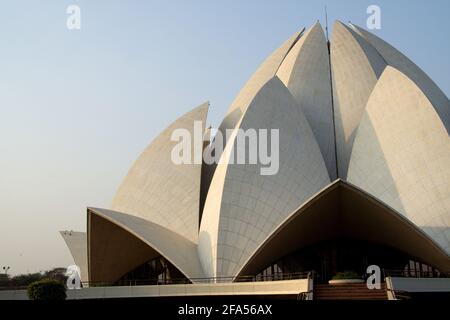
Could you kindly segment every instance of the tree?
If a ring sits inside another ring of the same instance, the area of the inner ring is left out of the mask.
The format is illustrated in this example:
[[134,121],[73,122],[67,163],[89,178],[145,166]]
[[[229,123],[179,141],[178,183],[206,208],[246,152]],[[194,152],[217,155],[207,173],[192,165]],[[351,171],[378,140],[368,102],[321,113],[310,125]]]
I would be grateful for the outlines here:
[[0,274],[0,287],[4,287],[8,286],[10,282],[10,278],[9,275],[5,274]]
[[66,300],[66,291],[64,283],[55,280],[47,279],[42,280],[36,281],[32,283],[28,286],[27,291],[28,295],[31,300]]
[[62,268],[58,267],[60,268],[55,268],[51,270],[44,272],[43,277],[44,278],[46,278],[59,281],[65,283],[66,283],[67,277],[65,274],[66,274],[66,268]]
[[45,279],[55,280],[60,282],[65,283],[67,278],[65,275],[66,269],[64,268],[55,268],[44,272],[36,273],[23,274],[12,277],[6,274],[0,274],[0,287],[25,287],[34,282]]
[[10,282],[10,286],[18,287],[22,287],[26,286],[35,281],[41,280],[43,276],[39,273],[34,273],[32,274],[24,274],[15,276],[11,278]]

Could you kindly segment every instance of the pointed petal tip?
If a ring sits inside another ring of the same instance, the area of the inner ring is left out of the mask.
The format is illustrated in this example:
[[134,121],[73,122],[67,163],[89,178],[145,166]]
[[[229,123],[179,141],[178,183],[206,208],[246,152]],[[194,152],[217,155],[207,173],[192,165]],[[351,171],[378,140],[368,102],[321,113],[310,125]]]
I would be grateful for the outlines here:
[[208,100],[204,101],[204,102],[200,104],[196,107],[193,109],[208,108],[210,107],[210,102],[211,101]]
[[309,34],[320,33],[325,37],[325,30],[322,26],[319,20],[317,20],[306,32]]
[[320,27],[321,29],[322,27],[322,26],[319,20],[317,20],[315,24],[311,27],[311,29]]

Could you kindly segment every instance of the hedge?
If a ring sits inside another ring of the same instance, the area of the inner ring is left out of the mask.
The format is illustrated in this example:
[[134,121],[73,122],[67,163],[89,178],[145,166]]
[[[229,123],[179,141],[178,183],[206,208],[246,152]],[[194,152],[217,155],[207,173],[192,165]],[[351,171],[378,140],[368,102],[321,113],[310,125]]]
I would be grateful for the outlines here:
[[65,286],[62,282],[48,279],[40,280],[32,283],[27,287],[27,291],[28,295],[31,300],[66,300],[66,291]]

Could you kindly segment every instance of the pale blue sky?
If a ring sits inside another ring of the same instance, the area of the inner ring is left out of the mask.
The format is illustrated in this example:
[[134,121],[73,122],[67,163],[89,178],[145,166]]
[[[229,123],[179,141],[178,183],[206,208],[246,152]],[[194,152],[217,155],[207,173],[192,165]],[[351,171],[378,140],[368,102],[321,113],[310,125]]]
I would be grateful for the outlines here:
[[[449,0],[417,1],[299,1],[263,1],[259,0],[199,1],[190,0],[170,1],[0,1],[0,266],[9,265],[12,273],[32,272],[72,264],[70,255],[58,233],[62,229],[86,230],[86,206],[109,207],[115,191],[133,161],[151,140],[172,121],[180,115],[207,100],[211,102],[209,122],[217,126],[234,96],[267,55],[299,29],[310,26],[319,18],[324,26],[324,4],[328,6],[329,20],[349,21],[365,27],[367,5],[378,4],[382,11],[382,29],[375,32],[407,55],[430,75],[448,96],[450,92],[450,26],[448,20],[450,5]],[[81,7],[82,28],[79,32],[66,29],[66,9],[69,4],[77,4]]]

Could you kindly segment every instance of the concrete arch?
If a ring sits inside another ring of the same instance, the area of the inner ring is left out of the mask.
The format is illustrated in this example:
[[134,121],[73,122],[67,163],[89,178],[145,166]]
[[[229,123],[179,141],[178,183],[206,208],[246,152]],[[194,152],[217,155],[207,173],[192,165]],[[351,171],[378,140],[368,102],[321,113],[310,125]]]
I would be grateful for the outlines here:
[[421,228],[445,250],[450,254],[450,138],[442,120],[429,100],[418,86],[402,72],[389,66],[384,72],[371,95],[356,136],[349,167],[348,181],[354,184],[395,209]]
[[111,283],[116,281],[127,272],[148,261],[161,255],[170,262],[191,281],[195,282],[204,277],[198,257],[196,244],[173,232],[161,226],[138,217],[106,209],[88,208],[88,252],[89,280],[93,282],[106,282]]
[[[178,142],[171,141],[171,135],[175,129],[187,129],[194,138],[194,121],[200,121],[204,130],[209,103],[204,103],[178,119],[162,132],[145,150],[132,166],[115,195],[112,205],[113,210],[137,216],[160,225],[181,235],[193,242],[197,242],[199,219],[199,204],[202,163],[197,163],[178,165],[174,163],[171,158],[172,149]],[[191,143],[191,156],[196,152],[202,153],[204,143],[200,141],[200,145],[196,146],[195,143]],[[203,132],[200,132],[200,140],[203,138]]]
[[64,240],[73,258],[74,262],[80,269],[80,277],[82,282],[88,281],[88,274],[87,251],[87,236],[86,232],[68,231],[59,231]]
[[403,54],[388,43],[375,35],[351,23],[350,26],[370,43],[380,54],[389,65],[399,70],[414,82],[422,91],[429,100],[439,115],[449,134],[450,134],[450,101],[432,79],[421,69]]
[[270,234],[283,219],[308,198],[330,182],[327,170],[313,133],[301,109],[283,83],[276,76],[263,86],[253,100],[237,128],[244,130],[251,129],[279,129],[279,145],[280,155],[278,172],[273,175],[260,175],[261,164],[230,164],[229,150],[233,154],[236,147],[236,136],[231,137],[222,156],[221,163],[217,167],[206,201],[199,236],[199,254],[206,274],[210,277],[234,276],[240,267],[266,236]]
[[331,180],[336,180],[336,164],[331,90],[330,69],[328,47],[323,30],[319,22],[306,31],[290,51],[283,62],[276,74],[289,90],[303,111],[312,129],[319,146],[327,167]]
[[337,180],[316,194],[308,201],[290,215],[259,247],[238,272],[238,276],[249,275],[254,275],[287,254],[296,250],[324,240],[331,240],[341,237],[357,240],[366,240],[394,247],[414,257],[419,258],[446,273],[450,270],[450,256],[445,252],[425,233],[402,215],[364,191],[342,180]]
[[353,144],[355,133],[362,116],[369,97],[378,79],[386,66],[386,63],[380,55],[366,40],[357,33],[342,23],[337,21],[334,25],[330,49],[332,74],[333,92],[337,155],[338,172],[340,178],[345,179],[347,175],[348,165]]
[[223,132],[227,129],[234,129],[256,95],[269,79],[276,75],[277,71],[281,65],[286,56],[302,35],[305,29],[300,30],[302,31],[297,32],[293,35],[271,54],[259,67],[246,83],[230,106],[219,128]]

